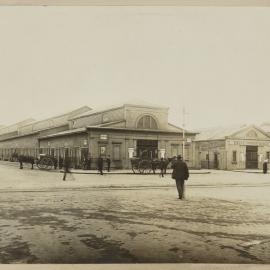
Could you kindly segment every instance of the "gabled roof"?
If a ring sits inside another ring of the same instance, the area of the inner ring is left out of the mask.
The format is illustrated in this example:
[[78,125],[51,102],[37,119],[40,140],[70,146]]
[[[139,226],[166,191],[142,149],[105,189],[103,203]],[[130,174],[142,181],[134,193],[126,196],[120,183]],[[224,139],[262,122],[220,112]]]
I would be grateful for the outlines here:
[[239,126],[222,127],[218,127],[207,129],[205,129],[197,132],[200,134],[196,135],[195,141],[199,141],[218,140],[224,140],[229,137],[232,137],[236,135],[241,132],[242,132],[251,128],[255,129],[259,131],[269,138],[270,138],[268,134],[260,128],[254,125],[237,125]]
[[30,118],[25,120],[24,120],[11,125],[5,126],[0,128],[0,134],[4,134],[12,132],[19,130],[17,129],[19,128],[30,123],[32,123],[36,120],[32,118]]
[[[40,137],[39,139],[44,139],[52,137],[65,136],[72,134],[86,132],[87,129],[92,130],[121,131],[127,131],[144,132],[163,133],[174,134],[178,134],[183,132],[183,129],[178,127],[171,124],[169,124],[169,128],[160,130],[159,128],[158,130],[152,129],[144,129],[132,128],[120,127],[116,124],[123,123],[126,121],[116,121],[114,122],[110,122],[98,125],[89,126],[81,128],[73,129],[56,133]],[[195,133],[185,130],[186,134],[195,134]]]
[[121,104],[110,106],[94,109],[88,112],[83,113],[73,117],[73,118],[70,119],[76,119],[89,116],[92,115],[103,113],[117,109],[122,108],[123,108],[126,106],[130,106],[141,107],[145,108],[146,107],[151,108],[168,109],[168,107],[160,106],[162,105],[157,105],[142,101],[136,101],[138,102],[133,101],[129,101]]
[[97,109],[94,109],[90,111],[82,113],[78,115],[71,118],[71,120],[74,119],[76,119],[89,116],[92,115],[98,114],[109,111],[117,109],[124,107],[124,105],[113,105],[115,106],[110,106]]
[[270,133],[270,123],[266,123],[266,122],[262,124],[259,126],[262,130],[263,130],[268,133]]
[[[168,130],[170,131],[181,132],[182,133],[183,132],[183,128],[181,128],[177,126],[170,123],[168,123]],[[185,132],[187,132],[186,129]]]
[[66,125],[68,125],[68,121],[70,118],[83,112],[87,112],[91,110],[91,108],[87,106],[83,106],[81,107],[76,109],[65,113],[63,114],[44,119],[32,122],[26,125],[21,126],[18,130],[19,134],[26,134],[38,131],[44,130],[61,126]]
[[81,133],[85,132],[86,130],[86,128],[84,127],[82,128],[80,128],[69,130],[64,131],[52,134],[50,134],[45,136],[39,137],[39,139],[43,139],[53,137],[64,136],[72,134]]

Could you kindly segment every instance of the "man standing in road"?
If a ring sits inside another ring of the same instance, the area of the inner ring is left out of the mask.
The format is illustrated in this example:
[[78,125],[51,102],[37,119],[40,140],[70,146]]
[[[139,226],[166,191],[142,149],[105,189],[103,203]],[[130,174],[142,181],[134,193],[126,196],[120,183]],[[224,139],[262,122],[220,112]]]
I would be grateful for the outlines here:
[[66,154],[64,160],[64,170],[63,181],[66,181],[66,177],[68,173],[71,174],[70,168],[71,162],[70,158],[66,152]]
[[109,154],[106,160],[107,164],[107,171],[110,172],[111,161],[110,156]]
[[164,158],[162,157],[160,161],[160,171],[161,177],[164,177],[164,173],[166,170],[165,166],[166,166]]
[[100,172],[100,175],[103,175],[103,158],[100,156],[98,159],[97,163],[98,167],[98,171]]
[[268,159],[266,159],[265,161],[264,159],[263,166],[263,173],[266,174],[267,174],[268,166]]
[[183,161],[181,156],[179,155],[177,156],[177,160],[172,166],[173,170],[172,174],[172,178],[175,179],[176,183],[177,191],[178,189],[179,199],[181,199],[181,201],[184,197],[184,184],[185,180],[188,180],[189,176],[189,171],[187,166],[185,162]]

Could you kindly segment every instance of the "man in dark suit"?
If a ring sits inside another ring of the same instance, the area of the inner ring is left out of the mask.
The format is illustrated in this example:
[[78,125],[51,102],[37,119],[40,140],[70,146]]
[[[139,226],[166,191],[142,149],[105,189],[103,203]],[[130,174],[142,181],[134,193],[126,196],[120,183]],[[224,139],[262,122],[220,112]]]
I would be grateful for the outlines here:
[[164,171],[166,174],[166,164],[164,158],[162,157],[160,161],[160,171],[161,177],[164,177]]
[[172,166],[173,170],[172,174],[172,178],[175,179],[176,183],[177,191],[178,189],[179,199],[181,199],[181,201],[184,197],[184,184],[185,180],[188,180],[189,176],[189,171],[187,166],[185,162],[183,161],[181,156],[179,155],[177,156],[177,160]]
[[71,160],[69,156],[68,155],[67,153],[64,159],[64,165],[63,163],[64,167],[64,171],[63,180],[64,182],[66,179],[67,173],[70,173],[71,174],[70,168],[71,164]]
[[103,158],[100,156],[98,159],[97,163],[98,167],[98,171],[100,172],[100,175],[103,175]]
[[106,160],[107,164],[107,171],[110,172],[111,161],[110,156],[109,154]]

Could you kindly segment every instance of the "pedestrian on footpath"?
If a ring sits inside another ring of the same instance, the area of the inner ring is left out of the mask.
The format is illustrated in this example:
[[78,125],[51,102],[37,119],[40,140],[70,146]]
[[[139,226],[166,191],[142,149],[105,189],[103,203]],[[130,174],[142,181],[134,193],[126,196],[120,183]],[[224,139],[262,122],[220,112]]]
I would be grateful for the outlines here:
[[103,158],[100,156],[98,159],[97,163],[98,167],[98,172],[99,170],[100,175],[103,175]]
[[64,159],[64,164],[63,164],[64,166],[64,170],[63,181],[66,181],[67,174],[70,174],[72,177],[72,174],[70,170],[71,162],[70,158],[67,153]]
[[266,174],[267,174],[268,168],[268,159],[266,159],[265,161],[264,159],[263,166],[263,173]]
[[161,177],[164,177],[164,173],[166,169],[166,164],[164,159],[162,156],[160,163],[160,171]]
[[172,178],[175,179],[176,183],[176,185],[179,197],[181,200],[184,198],[184,188],[185,180],[188,180],[189,176],[189,171],[187,166],[185,162],[183,161],[181,156],[179,155],[178,154],[176,162],[172,165],[173,170],[172,174]]
[[110,172],[111,161],[110,156],[109,154],[106,160],[107,164],[107,171]]

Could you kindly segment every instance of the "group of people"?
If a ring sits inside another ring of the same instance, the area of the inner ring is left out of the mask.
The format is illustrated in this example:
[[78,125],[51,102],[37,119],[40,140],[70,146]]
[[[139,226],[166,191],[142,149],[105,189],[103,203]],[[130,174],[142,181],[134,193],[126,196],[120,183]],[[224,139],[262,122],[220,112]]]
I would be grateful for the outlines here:
[[[65,181],[67,176],[67,173],[70,173],[71,161],[70,157],[67,154],[64,160],[64,165],[63,163],[64,170],[63,181]],[[103,175],[104,163],[104,159],[101,157],[99,157],[97,161],[97,165],[99,173],[102,175]],[[110,172],[111,161],[110,156],[106,156],[108,157],[105,159],[107,166],[107,171]]]
[[[184,185],[186,180],[188,180],[189,176],[189,171],[187,165],[182,159],[182,158],[179,154],[177,157],[172,160],[172,178],[176,181],[176,185],[178,193],[178,196],[181,201],[184,197]],[[64,170],[63,181],[67,180],[66,179],[67,173],[70,173],[70,169],[71,161],[70,159],[67,155],[64,161]],[[104,159],[100,156],[98,159],[97,164],[98,170],[101,176],[102,174],[103,176],[104,160]],[[161,176],[163,177],[166,172],[167,165],[164,159],[165,158],[161,158],[160,165]],[[105,160],[107,164],[107,171],[110,172],[111,160],[109,155]]]

